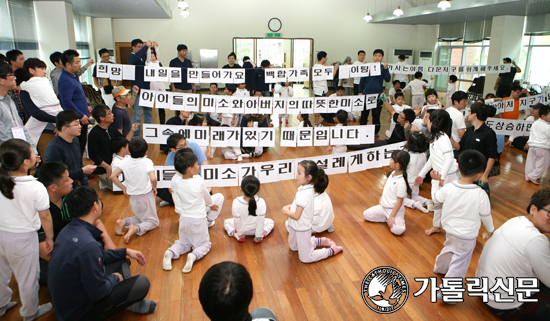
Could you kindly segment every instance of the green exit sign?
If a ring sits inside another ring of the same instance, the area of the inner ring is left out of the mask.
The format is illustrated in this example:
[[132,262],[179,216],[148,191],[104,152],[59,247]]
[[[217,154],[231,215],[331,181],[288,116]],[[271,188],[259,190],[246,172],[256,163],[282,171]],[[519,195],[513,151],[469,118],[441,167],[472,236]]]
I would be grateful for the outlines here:
[[281,37],[281,33],[267,33],[266,36],[268,38],[279,38]]

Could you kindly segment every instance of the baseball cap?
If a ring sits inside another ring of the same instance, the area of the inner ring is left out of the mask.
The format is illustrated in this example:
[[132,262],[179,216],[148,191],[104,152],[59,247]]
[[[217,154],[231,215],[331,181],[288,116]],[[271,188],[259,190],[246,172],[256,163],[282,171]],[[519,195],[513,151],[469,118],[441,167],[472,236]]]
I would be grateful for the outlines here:
[[539,109],[543,106],[545,105],[541,103],[537,103],[537,104],[532,106],[533,109]]
[[122,86],[116,86],[112,91],[113,98],[115,98],[119,96],[124,96],[128,94],[129,94],[129,90]]

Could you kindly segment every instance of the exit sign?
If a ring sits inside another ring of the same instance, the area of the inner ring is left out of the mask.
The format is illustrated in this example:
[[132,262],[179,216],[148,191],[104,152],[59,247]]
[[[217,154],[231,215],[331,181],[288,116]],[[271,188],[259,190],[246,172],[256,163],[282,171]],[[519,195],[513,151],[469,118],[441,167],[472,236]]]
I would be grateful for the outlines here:
[[267,33],[266,36],[268,38],[279,38],[281,37],[281,33]]

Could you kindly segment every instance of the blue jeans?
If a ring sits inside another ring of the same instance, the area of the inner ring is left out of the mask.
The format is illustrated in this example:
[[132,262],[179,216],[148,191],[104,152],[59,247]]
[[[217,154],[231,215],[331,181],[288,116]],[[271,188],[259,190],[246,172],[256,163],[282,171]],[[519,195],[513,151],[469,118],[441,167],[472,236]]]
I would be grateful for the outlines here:
[[[150,107],[144,107],[139,105],[139,93],[135,100],[135,102],[133,108],[134,109],[132,123],[139,123],[141,124],[142,112],[144,117],[144,121],[143,123],[151,124],[152,122],[152,108]],[[133,137],[139,137],[141,134],[141,126],[140,126],[138,130],[134,132]]]

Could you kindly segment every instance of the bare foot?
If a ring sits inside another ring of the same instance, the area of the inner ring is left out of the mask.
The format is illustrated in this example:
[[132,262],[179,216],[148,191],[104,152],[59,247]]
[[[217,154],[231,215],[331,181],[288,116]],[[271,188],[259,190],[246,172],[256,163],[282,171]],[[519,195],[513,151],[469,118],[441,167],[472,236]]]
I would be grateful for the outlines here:
[[430,236],[430,235],[435,233],[439,233],[441,232],[441,228],[433,227],[429,228],[431,229],[425,230],[425,234],[428,236]]
[[124,235],[123,230],[126,224],[126,220],[122,219],[123,220],[117,220],[116,223],[115,233],[118,235]]
[[128,229],[128,231],[124,238],[125,239],[125,243],[129,243],[131,237],[138,232],[138,228],[134,225],[130,225]]

